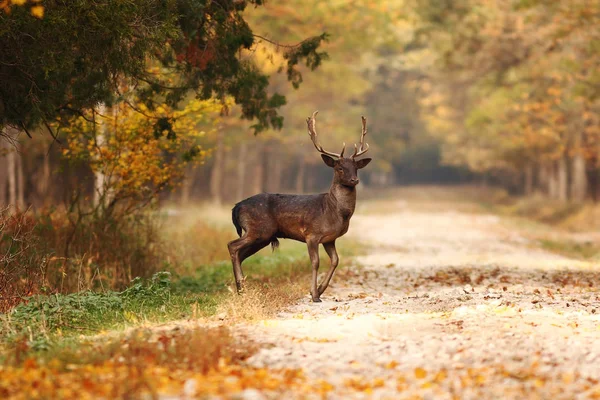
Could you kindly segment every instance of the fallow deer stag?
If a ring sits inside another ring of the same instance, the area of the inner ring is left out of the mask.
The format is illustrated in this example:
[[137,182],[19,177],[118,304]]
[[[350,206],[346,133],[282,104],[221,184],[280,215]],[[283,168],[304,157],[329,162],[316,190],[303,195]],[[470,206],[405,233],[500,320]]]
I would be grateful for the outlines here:
[[[241,290],[244,279],[241,263],[246,259],[271,243],[274,249],[279,245],[278,238],[288,238],[306,243],[312,266],[311,298],[313,302],[321,302],[320,297],[327,288],[339,261],[335,245],[336,240],[347,232],[350,219],[354,213],[356,201],[356,186],[359,182],[357,170],[365,167],[372,159],[368,158],[357,160],[356,158],[367,152],[370,147],[364,141],[367,131],[366,118],[362,116],[362,132],[359,146],[355,145],[354,154],[349,158],[344,158],[345,142],[340,154],[325,151],[318,141],[315,120],[318,110],[312,116],[307,118],[308,132],[315,147],[320,153],[325,164],[334,169],[333,181],[328,193],[313,195],[271,194],[267,193],[255,195],[236,204],[232,211],[232,220],[240,237],[228,243],[238,294]],[[322,244],[331,261],[331,266],[320,286],[316,286],[319,266],[318,244]]]

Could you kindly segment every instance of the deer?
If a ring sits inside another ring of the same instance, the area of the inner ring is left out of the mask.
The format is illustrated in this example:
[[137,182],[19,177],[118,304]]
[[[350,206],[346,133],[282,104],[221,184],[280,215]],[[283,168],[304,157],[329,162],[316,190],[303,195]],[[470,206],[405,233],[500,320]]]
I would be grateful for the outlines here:
[[[336,250],[336,240],[348,231],[350,220],[354,213],[356,204],[356,187],[359,183],[358,170],[367,166],[372,158],[356,159],[368,151],[369,145],[364,140],[367,133],[366,117],[362,116],[362,130],[359,145],[354,144],[354,153],[348,158],[344,157],[345,142],[340,153],[334,153],[324,150],[319,142],[316,127],[317,110],[306,119],[309,135],[314,146],[327,166],[333,169],[333,180],[327,193],[308,195],[261,193],[239,202],[232,208],[232,220],[239,238],[227,243],[232,262],[235,281],[238,295],[242,292],[245,279],[242,269],[242,262],[271,243],[273,251],[279,246],[278,238],[291,239],[306,243],[312,267],[311,296],[312,302],[321,302],[321,296],[327,288],[339,263],[339,257]],[[321,243],[330,259],[330,267],[319,286],[317,284],[319,261],[318,247]]]

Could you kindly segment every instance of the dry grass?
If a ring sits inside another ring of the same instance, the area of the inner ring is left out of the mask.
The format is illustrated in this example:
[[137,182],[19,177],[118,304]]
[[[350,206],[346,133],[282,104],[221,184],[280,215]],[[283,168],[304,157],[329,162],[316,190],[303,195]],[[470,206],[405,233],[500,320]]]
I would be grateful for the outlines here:
[[308,292],[308,272],[304,278],[300,280],[305,284],[300,284],[294,281],[287,280],[282,280],[273,284],[268,286],[254,285],[247,287],[241,296],[235,295],[227,296],[219,305],[217,309],[217,314],[219,318],[225,318],[233,322],[248,321],[257,321],[269,318],[273,316],[286,307],[296,302]]
[[69,293],[87,290],[123,289],[135,277],[149,277],[164,265],[165,249],[159,237],[160,228],[155,219],[141,215],[126,217],[120,221],[108,217],[101,219],[91,216],[79,218],[60,209],[50,211],[36,213],[32,211],[10,213],[6,210],[0,212],[0,307],[0,311],[6,310],[21,302],[23,297],[43,293]]
[[34,235],[35,220],[23,214],[11,214],[8,209],[2,209],[0,213],[0,313],[5,312],[21,302],[23,297],[37,293],[43,284],[47,260],[38,250],[40,246],[39,238]]
[[208,223],[201,219],[193,220],[193,223],[187,223],[187,225],[177,226],[177,220],[171,221],[176,228],[171,227],[168,231],[164,232],[163,236],[169,250],[168,257],[168,261],[174,271],[181,275],[191,275],[199,266],[206,265],[229,259],[229,255],[227,247],[227,243],[235,238],[235,230]]

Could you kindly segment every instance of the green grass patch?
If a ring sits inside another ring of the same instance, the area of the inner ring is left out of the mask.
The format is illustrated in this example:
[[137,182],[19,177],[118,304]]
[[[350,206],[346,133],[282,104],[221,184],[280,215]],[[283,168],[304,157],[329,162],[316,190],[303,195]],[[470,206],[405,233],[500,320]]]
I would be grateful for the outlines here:
[[594,260],[600,258],[600,245],[592,242],[579,242],[564,240],[556,241],[558,240],[544,239],[540,239],[539,242],[541,247],[545,250],[573,258],[585,260]]
[[[159,272],[145,280],[136,277],[124,291],[84,292],[68,294],[40,295],[30,297],[10,311],[0,316],[0,364],[14,358],[15,350],[34,355],[39,358],[51,358],[87,342],[93,336],[106,331],[121,331],[127,328],[188,318],[213,316],[225,299],[232,296],[233,281],[232,266],[228,260],[197,267],[191,275],[179,276],[166,272]],[[282,244],[283,249],[273,252],[263,251],[245,261],[243,266],[248,285],[268,292],[299,280],[308,284],[310,265],[305,244],[287,241]],[[348,257],[359,253],[361,247],[346,239],[338,250],[342,258],[341,268],[348,265]],[[321,251],[322,271],[329,267],[329,258]]]

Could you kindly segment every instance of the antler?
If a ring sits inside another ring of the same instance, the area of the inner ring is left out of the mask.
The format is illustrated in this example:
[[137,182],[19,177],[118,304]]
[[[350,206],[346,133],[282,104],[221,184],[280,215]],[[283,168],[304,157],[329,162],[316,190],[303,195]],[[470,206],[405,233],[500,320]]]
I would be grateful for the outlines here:
[[369,147],[368,143],[364,143],[364,137],[365,137],[367,133],[366,118],[363,116],[361,116],[362,122],[362,132],[360,140],[360,148],[358,148],[356,144],[354,145],[355,149],[354,154],[350,157],[353,159],[367,152],[369,148]]
[[317,136],[316,127],[316,122],[315,118],[319,111],[315,111],[312,116],[307,118],[308,132],[315,147],[320,153],[339,158],[343,158],[344,153],[345,149],[345,143],[343,144],[343,148],[340,154],[329,152],[323,149],[323,147],[319,144]]

